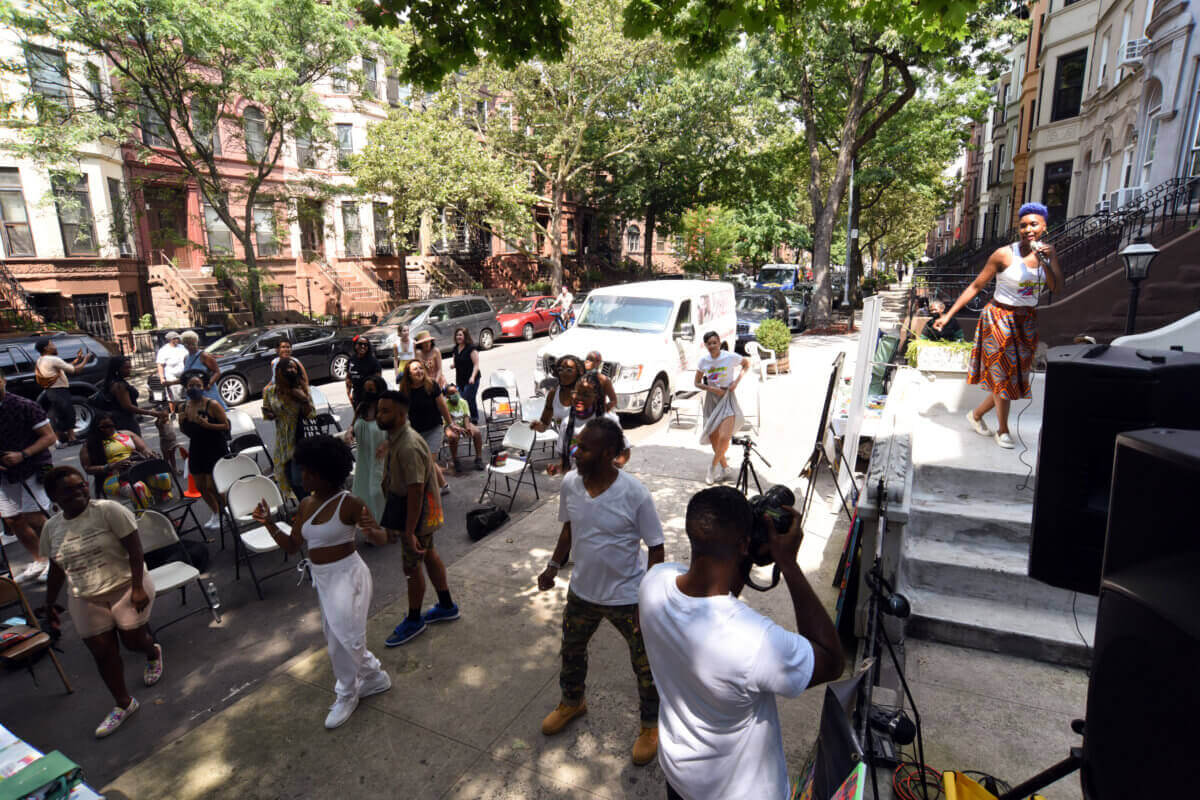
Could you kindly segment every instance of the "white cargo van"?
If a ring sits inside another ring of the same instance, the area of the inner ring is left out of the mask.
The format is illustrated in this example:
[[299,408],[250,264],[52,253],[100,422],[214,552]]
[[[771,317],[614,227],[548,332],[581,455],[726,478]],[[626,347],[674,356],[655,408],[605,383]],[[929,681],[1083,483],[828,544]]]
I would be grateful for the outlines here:
[[726,348],[732,350],[736,340],[736,313],[734,288],[730,283],[698,280],[661,280],[620,285],[592,290],[573,327],[538,350],[534,374],[538,384],[550,374],[556,359],[569,354],[582,358],[592,349],[600,352],[604,360],[603,373],[612,379],[618,399],[616,412],[641,415],[646,422],[657,422],[669,405],[672,392],[681,387],[691,387],[697,362],[705,353],[702,338],[706,331],[716,331]]

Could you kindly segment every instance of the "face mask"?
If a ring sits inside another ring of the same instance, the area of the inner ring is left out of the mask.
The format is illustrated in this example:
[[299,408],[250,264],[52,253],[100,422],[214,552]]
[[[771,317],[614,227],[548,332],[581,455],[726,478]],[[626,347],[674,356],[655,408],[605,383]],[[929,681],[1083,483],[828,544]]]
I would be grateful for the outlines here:
[[190,399],[198,401],[203,397],[203,389],[198,388],[194,387],[190,387],[187,391],[187,394]]
[[362,392],[362,396],[367,399],[371,399],[378,396],[378,391],[370,389],[366,389]]
[[457,403],[460,396],[456,393],[448,395],[449,402],[453,403]]

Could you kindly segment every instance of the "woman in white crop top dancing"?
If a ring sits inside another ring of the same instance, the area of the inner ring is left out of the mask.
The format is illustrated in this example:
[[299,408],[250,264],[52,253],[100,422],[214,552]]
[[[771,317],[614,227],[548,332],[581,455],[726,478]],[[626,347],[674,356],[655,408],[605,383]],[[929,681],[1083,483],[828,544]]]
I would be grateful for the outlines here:
[[1040,203],[1027,203],[1018,210],[1020,241],[994,251],[977,278],[967,287],[949,310],[932,324],[939,331],[951,318],[995,278],[996,286],[992,299],[981,312],[969,364],[967,383],[979,383],[990,393],[979,406],[967,413],[967,421],[979,435],[992,435],[982,417],[994,407],[997,414],[997,429],[993,436],[1000,447],[1011,449],[1014,445],[1007,426],[1011,400],[1031,397],[1030,378],[1037,341],[1036,308],[1042,287],[1055,291],[1064,283],[1053,245],[1040,242],[1046,231],[1047,208]]
[[336,699],[325,721],[325,728],[336,728],[348,720],[362,698],[391,688],[390,678],[366,645],[366,623],[373,587],[370,571],[356,550],[356,529],[361,529],[368,540],[377,545],[387,544],[387,537],[362,501],[342,489],[354,463],[348,445],[330,436],[317,436],[298,442],[293,460],[299,468],[304,488],[310,493],[301,502],[289,533],[282,530],[273,521],[265,500],[253,511],[254,519],[264,526],[283,550],[294,554],[306,543],[309,566],[322,614],[323,627],[336,680]]

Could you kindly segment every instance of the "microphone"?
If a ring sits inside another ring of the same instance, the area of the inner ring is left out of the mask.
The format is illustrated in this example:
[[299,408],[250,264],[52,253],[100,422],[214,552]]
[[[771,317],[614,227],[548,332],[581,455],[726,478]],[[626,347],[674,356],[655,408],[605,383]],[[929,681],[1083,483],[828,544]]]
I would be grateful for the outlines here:
[[867,581],[868,585],[881,601],[880,609],[882,613],[902,619],[909,617],[911,613],[911,604],[905,596],[895,591],[893,587],[887,579],[883,577],[876,566],[867,575]]
[[888,735],[896,745],[902,746],[910,744],[916,739],[916,726],[907,716],[902,709],[886,710],[873,705],[868,716],[871,727],[880,732]]

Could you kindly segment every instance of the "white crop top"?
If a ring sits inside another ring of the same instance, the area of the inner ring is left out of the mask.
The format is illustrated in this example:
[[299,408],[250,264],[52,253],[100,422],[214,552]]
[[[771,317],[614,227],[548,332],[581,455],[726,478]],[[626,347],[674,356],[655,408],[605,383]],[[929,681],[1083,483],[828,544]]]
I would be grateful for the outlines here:
[[566,405],[561,402],[561,386],[556,386],[553,391],[552,395],[552,419],[556,422],[560,422],[566,419],[570,413],[570,406]]
[[[302,525],[301,533],[310,549],[314,548],[331,547],[355,540],[356,525],[348,525],[340,520],[340,511],[342,503],[349,492],[343,491],[330,498],[318,508],[316,512]],[[317,524],[313,522],[334,500],[338,500],[337,506],[329,520],[323,523]]]
[[1036,269],[1029,269],[1021,254],[1019,243],[1012,243],[1013,262],[1007,268],[997,273],[994,299],[1007,306],[1032,307],[1037,305],[1040,292],[1045,283],[1045,271],[1040,262]]

